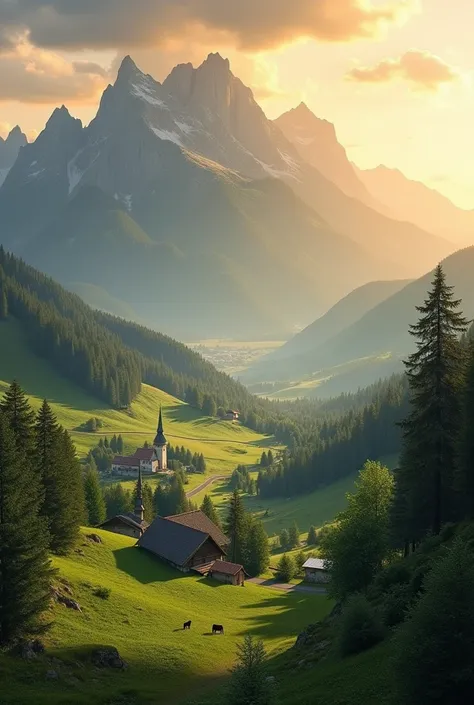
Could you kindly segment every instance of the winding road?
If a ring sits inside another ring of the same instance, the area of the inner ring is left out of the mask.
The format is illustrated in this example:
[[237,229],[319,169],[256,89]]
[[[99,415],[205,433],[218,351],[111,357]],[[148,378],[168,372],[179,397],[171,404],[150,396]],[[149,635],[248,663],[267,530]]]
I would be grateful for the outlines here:
[[198,494],[212,484],[216,482],[221,480],[230,479],[230,475],[216,475],[210,477],[205,481],[196,487],[186,493],[186,498],[191,498]]

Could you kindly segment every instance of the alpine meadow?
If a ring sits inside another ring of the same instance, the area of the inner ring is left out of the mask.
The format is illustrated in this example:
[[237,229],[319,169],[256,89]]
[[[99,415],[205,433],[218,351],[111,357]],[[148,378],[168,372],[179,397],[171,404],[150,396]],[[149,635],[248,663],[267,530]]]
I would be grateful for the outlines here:
[[474,181],[472,166],[472,8],[469,0],[319,0],[232,3],[209,0],[106,2],[0,0],[0,705],[466,705],[474,700]]

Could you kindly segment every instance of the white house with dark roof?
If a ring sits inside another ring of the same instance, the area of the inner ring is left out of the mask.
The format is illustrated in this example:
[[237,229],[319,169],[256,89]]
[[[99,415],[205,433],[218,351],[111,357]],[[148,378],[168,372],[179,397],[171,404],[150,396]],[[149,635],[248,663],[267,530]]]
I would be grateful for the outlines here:
[[325,583],[329,581],[329,574],[325,560],[317,558],[310,558],[303,564],[303,568],[305,577],[305,581],[316,583]]

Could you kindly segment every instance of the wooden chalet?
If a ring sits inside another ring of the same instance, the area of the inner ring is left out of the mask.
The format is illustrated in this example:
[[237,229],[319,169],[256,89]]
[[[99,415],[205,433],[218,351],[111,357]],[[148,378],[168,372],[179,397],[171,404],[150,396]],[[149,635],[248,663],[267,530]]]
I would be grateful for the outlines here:
[[121,515],[117,515],[101,523],[98,528],[139,539],[150,525],[141,518],[133,513],[128,513]]
[[234,585],[239,585],[244,586],[245,578],[247,575],[242,565],[232,563],[222,560],[216,560],[210,567],[207,573],[208,577],[212,578],[218,581]]
[[[225,555],[225,549],[214,537],[218,537],[215,526],[211,521],[212,529],[207,530],[198,529],[185,523],[184,514],[171,517],[157,517],[138,540],[138,546],[152,553],[165,562],[184,572],[210,565],[216,561],[220,561]],[[189,521],[197,523],[199,518],[195,517]]]

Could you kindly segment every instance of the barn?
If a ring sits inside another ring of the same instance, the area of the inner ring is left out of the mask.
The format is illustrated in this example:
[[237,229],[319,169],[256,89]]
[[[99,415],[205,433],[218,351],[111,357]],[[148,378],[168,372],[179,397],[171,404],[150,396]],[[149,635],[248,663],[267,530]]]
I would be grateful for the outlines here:
[[247,575],[242,565],[232,563],[222,560],[216,560],[209,569],[207,575],[209,577],[222,582],[234,585],[239,585],[244,586],[245,578]]
[[[175,517],[157,517],[138,541],[138,546],[148,551],[172,566],[184,572],[188,572],[193,569],[200,569],[222,559],[225,555],[225,549],[216,539],[215,525],[210,522],[213,527],[212,531],[202,530],[186,524],[182,514]],[[199,520],[195,516],[190,522],[195,523]],[[182,521],[177,520],[180,516]]]
[[315,558],[310,558],[303,564],[303,568],[305,577],[305,581],[316,583],[325,583],[329,581],[329,576],[325,561],[323,559]]

